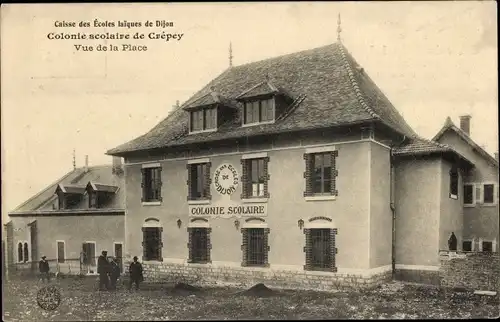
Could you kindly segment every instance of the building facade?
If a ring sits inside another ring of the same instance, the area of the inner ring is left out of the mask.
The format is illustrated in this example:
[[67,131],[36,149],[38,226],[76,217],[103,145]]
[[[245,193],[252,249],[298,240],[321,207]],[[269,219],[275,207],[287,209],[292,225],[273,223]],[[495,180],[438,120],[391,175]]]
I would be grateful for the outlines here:
[[174,111],[150,132],[107,152],[125,160],[126,213],[125,234],[127,256],[140,256],[146,269],[146,278],[157,280],[174,276],[205,282],[253,283],[259,281],[275,286],[316,289],[329,289],[338,285],[371,286],[396,276],[405,279],[433,282],[438,278],[439,250],[446,249],[452,231],[460,241],[469,236],[464,224],[462,187],[466,176],[476,166],[469,156],[449,145],[418,137],[340,41],[332,45],[229,68]]
[[123,258],[125,213],[124,206],[124,178],[121,163],[116,159],[115,165],[76,168],[57,181],[26,201],[9,214],[9,222],[4,225],[7,244],[7,263],[9,273],[38,272],[38,261],[45,255],[53,272],[72,274],[96,274],[96,261],[102,250],[107,250],[109,256],[116,256],[120,262]]

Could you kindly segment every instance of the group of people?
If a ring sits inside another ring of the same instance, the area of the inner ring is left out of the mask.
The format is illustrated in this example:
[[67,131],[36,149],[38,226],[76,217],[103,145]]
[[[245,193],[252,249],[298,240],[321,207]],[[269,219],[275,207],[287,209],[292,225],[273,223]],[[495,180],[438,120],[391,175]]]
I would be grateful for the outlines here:
[[[97,271],[99,275],[99,289],[101,290],[108,289],[112,290],[116,290],[116,283],[120,275],[121,271],[119,266],[113,258],[108,259],[107,255],[107,251],[103,251],[101,256],[99,256],[97,266],[98,264]],[[131,289],[133,283],[135,286],[136,291],[139,289],[139,285],[143,280],[143,272],[142,265],[138,261],[137,256],[134,256],[133,261],[130,265],[129,269],[130,279],[128,288]]]
[[[102,251],[101,257],[99,256],[97,264],[97,271],[99,275],[99,290],[116,290],[117,281],[121,273],[121,268],[114,258],[107,256],[107,251]],[[130,280],[128,287],[130,290],[135,283],[135,289],[139,290],[139,285],[143,280],[143,269],[141,263],[138,262],[138,257],[134,255],[133,261],[129,267]],[[50,269],[48,261],[46,260],[46,256],[43,256],[39,263],[39,270],[42,281],[50,282]]]

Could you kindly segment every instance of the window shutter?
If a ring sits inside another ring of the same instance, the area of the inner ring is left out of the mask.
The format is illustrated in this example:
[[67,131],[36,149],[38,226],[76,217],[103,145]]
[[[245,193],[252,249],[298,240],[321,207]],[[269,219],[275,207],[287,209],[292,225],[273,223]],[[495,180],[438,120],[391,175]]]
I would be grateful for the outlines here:
[[159,261],[163,261],[162,254],[163,243],[162,238],[163,227],[160,227],[159,230],[159,234],[158,232],[159,238],[159,245],[158,250],[159,254],[158,255],[158,259]]
[[305,182],[305,187],[304,196],[312,196],[312,182],[311,178],[312,172],[312,154],[305,153],[304,155],[305,165],[305,170],[304,174]]
[[208,228],[206,229],[207,233],[207,250],[206,257],[207,263],[211,263],[211,248],[212,250],[211,237],[210,239],[212,229],[210,228]]
[[270,160],[270,158],[265,156],[263,164],[264,169],[264,173],[266,177],[266,179],[264,182],[264,196],[265,198],[269,198],[270,197],[269,188],[269,183],[270,177],[268,164]]
[[188,249],[188,263],[191,263],[193,260],[192,240],[193,238],[193,228],[187,228],[188,236],[188,241],[187,245]]
[[160,166],[158,169],[157,185],[158,201],[162,202],[162,195],[161,191],[162,183],[162,169]]
[[264,252],[264,266],[269,267],[268,257],[270,249],[269,242],[269,236],[270,230],[269,228],[265,228],[264,231],[264,237],[263,235],[265,251]]
[[186,166],[188,174],[187,184],[188,190],[187,201],[192,200],[192,190],[191,186],[192,178],[192,166],[191,164],[187,164]]
[[305,261],[304,270],[309,270],[311,269],[312,261],[312,251],[311,234],[311,230],[309,229],[303,229],[303,231],[305,235],[305,245],[304,249],[305,255]]
[[338,192],[336,182],[338,174],[338,172],[336,164],[336,159],[338,156],[338,150],[334,150],[336,151],[332,151],[331,156],[332,157],[331,164],[331,172],[332,170],[331,179],[331,194],[335,196],[338,196]]
[[208,194],[204,197],[207,199],[211,199],[211,162],[207,162],[209,163],[206,163],[205,174],[205,187]]
[[335,262],[337,251],[335,239],[337,233],[337,229],[330,229],[330,237],[331,243],[330,250],[331,262],[330,260],[331,266],[330,268],[332,272],[337,272],[336,261]]
[[144,202],[146,199],[146,192],[145,194],[146,189],[145,184],[145,168],[141,168],[141,187],[142,193],[141,202]]
[[145,242],[146,238],[146,231],[144,227],[142,227],[143,237],[142,245],[143,249],[143,254],[142,259],[143,261],[148,259],[147,255],[146,244]]
[[245,267],[246,265],[247,267],[247,260],[248,242],[248,230],[244,228],[242,230],[241,228],[242,236],[242,244],[241,248],[242,252],[242,261],[241,266]]
[[242,168],[242,178],[241,176],[242,190],[241,199],[249,198],[248,197],[249,193],[248,185],[249,187],[248,180],[249,180],[248,165],[249,164],[248,160],[243,159],[241,160]]

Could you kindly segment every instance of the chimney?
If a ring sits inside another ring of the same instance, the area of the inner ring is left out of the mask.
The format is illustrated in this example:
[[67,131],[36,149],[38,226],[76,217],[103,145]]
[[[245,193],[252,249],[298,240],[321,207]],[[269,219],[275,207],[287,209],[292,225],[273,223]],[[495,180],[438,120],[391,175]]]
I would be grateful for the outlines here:
[[88,155],[85,155],[85,164],[84,171],[87,172],[88,172]]
[[463,115],[459,117],[460,119],[460,129],[470,136],[470,123],[471,115]]
[[113,156],[112,161],[112,173],[120,175],[119,174],[123,173],[122,163],[122,159],[121,157]]

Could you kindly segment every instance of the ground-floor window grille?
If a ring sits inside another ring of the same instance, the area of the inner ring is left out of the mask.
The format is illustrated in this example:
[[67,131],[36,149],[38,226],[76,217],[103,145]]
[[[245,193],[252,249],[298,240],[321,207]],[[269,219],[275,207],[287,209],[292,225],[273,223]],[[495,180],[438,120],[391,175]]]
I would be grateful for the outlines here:
[[162,240],[162,233],[163,227],[143,227],[143,240],[142,244],[143,248],[143,260],[151,260],[162,261],[162,249],[163,245]]
[[243,252],[243,259],[242,266],[268,266],[268,253],[270,249],[268,244],[268,240],[269,228],[242,228],[243,240],[242,250]]
[[333,271],[334,272],[338,271],[335,265],[335,257],[337,250],[335,247],[335,236],[338,230],[334,229],[303,229],[306,236],[306,245],[304,249],[306,256],[306,264],[304,268],[306,270]]
[[210,241],[210,236],[211,228],[188,228],[189,238],[188,248],[189,250],[189,262],[194,263],[207,263],[211,262],[210,255],[211,244]]

